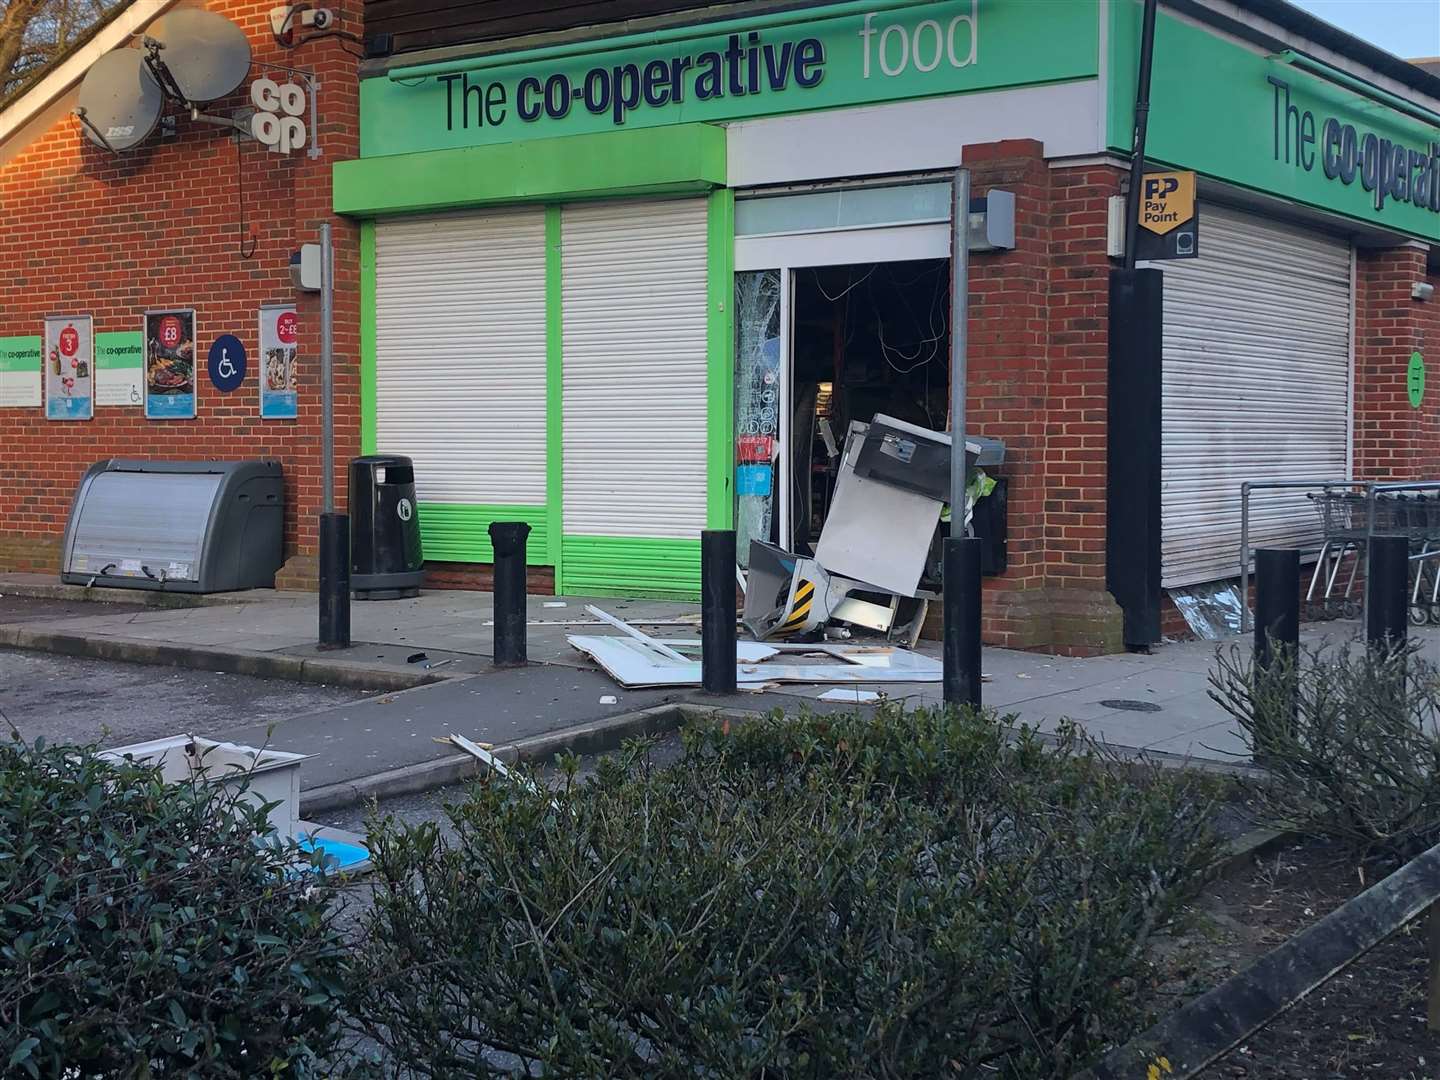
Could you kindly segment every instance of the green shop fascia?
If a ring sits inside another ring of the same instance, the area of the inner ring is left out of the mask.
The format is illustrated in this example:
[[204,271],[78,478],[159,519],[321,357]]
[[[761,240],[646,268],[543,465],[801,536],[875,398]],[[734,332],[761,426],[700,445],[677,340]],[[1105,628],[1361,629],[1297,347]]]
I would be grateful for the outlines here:
[[[736,197],[730,126],[744,121],[1027,87],[1093,87],[1100,105],[1090,152],[1127,147],[1139,6],[1124,0],[983,0],[920,4],[873,0],[429,63],[395,61],[360,86],[360,157],[334,167],[334,206],[362,223],[362,448],[414,455],[426,554],[430,561],[485,563],[492,559],[486,527],[497,519],[530,523],[530,563],[554,567],[557,593],[698,596],[700,529],[735,527]],[[1195,52],[1214,75],[1201,92],[1157,60],[1151,156],[1226,181],[1423,237],[1437,235],[1437,156],[1425,125],[1305,71],[1163,17],[1156,57]],[[1215,125],[1216,94],[1249,124]],[[933,132],[957,153],[967,133]],[[891,173],[877,144],[873,175]]]

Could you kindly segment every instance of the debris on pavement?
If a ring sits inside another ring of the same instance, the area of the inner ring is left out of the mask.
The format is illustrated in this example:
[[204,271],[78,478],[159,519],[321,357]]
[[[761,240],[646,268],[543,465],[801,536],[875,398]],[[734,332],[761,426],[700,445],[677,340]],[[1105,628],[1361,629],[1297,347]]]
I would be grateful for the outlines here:
[[882,697],[879,692],[847,687],[835,687],[817,696],[817,700],[829,702],[861,703],[872,703],[877,701]]
[[[737,642],[737,688],[749,690],[759,685],[783,683],[925,683],[941,681],[943,667],[939,661],[901,647],[886,644]],[[644,634],[617,617],[592,606],[586,609],[627,636],[569,635],[566,642],[592,659],[622,686],[629,688],[698,686],[701,681],[701,660],[685,656],[679,649],[699,652],[700,642],[694,639],[663,641]]]
[[[870,424],[852,422],[839,463],[833,497],[812,556],[800,555],[758,539],[750,540],[742,622],[757,640],[814,635],[833,621],[863,628],[914,649],[937,591],[923,584],[935,575],[935,541],[948,509],[952,436],[877,413]],[[964,447],[971,466],[1003,462],[1003,442],[968,438]],[[966,496],[965,521],[969,522],[974,501],[988,493],[982,484]]]
[[131,761],[140,765],[159,768],[161,779],[167,783],[199,783],[236,789],[241,799],[265,808],[267,824],[277,833],[295,839],[303,851],[322,851],[332,868],[356,873],[369,868],[370,855],[361,836],[339,830],[323,828],[300,817],[300,766],[310,755],[216,740],[185,733],[99,751],[99,758],[115,762]]

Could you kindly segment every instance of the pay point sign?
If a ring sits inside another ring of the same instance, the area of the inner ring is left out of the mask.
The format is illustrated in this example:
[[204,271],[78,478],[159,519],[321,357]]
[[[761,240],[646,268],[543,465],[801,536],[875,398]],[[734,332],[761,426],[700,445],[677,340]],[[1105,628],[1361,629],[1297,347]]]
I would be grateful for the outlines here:
[[1137,259],[1150,261],[1198,257],[1198,214],[1195,201],[1195,174],[1191,172],[1146,173],[1142,178],[1139,206],[1139,229],[1136,237]]

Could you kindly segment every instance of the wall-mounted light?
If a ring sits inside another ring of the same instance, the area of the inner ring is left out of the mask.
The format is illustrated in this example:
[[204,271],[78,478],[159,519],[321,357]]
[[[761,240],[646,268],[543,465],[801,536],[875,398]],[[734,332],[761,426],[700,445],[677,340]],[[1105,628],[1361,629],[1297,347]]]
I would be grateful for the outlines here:
[[1411,295],[1412,299],[1420,301],[1428,301],[1434,296],[1435,290],[1434,285],[1429,282],[1420,281],[1412,284]]

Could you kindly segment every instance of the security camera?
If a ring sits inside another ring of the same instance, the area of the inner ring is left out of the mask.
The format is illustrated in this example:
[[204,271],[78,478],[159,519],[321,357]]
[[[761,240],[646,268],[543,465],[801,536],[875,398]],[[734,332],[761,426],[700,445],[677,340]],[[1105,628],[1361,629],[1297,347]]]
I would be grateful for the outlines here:
[[1434,296],[1435,290],[1434,285],[1429,282],[1422,281],[1412,283],[1411,295],[1413,299],[1421,301],[1428,301]]
[[335,24],[335,16],[333,10],[322,8],[315,8],[302,12],[301,18],[302,25],[311,27],[315,30],[320,31],[331,29]]

